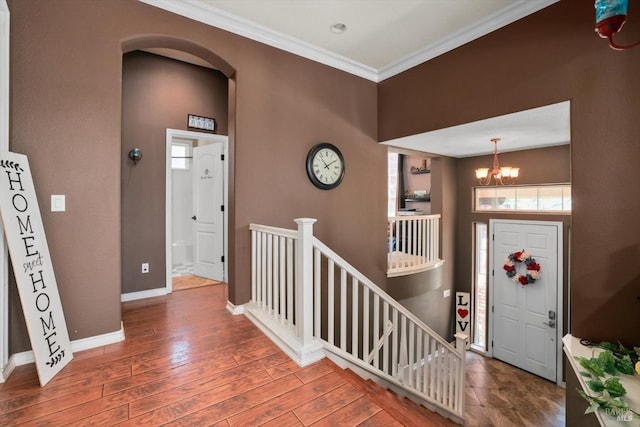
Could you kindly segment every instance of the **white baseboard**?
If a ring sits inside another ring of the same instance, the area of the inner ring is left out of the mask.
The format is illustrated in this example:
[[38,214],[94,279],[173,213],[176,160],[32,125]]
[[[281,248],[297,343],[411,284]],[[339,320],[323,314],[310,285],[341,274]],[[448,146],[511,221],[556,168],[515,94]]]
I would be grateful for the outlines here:
[[166,287],[161,288],[151,289],[147,290],[134,292],[129,293],[121,294],[121,302],[125,302],[147,298],[167,295],[168,292]]
[[[100,335],[71,341],[72,352],[77,352],[115,343],[125,340],[124,328],[121,322],[121,326],[120,330]],[[10,356],[7,364],[3,370],[2,375],[3,379],[6,380],[16,367],[19,366],[35,362],[33,351],[30,350],[25,352],[15,353]]]
[[244,305],[241,305],[237,306],[233,304],[229,301],[227,301],[226,309],[234,315],[240,315],[245,313],[245,310]]

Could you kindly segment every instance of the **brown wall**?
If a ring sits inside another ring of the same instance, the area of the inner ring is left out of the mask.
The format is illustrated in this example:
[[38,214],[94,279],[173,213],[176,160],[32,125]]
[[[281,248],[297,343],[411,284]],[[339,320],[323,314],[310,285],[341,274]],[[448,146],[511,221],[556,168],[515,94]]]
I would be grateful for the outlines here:
[[[571,99],[571,177],[573,192],[571,273],[572,277],[572,330],[575,335],[598,340],[606,338],[631,343],[640,342],[640,330],[630,326],[640,323],[640,306],[637,297],[640,293],[640,222],[640,187],[626,184],[640,182],[640,169],[633,164],[640,156],[640,146],[637,142],[640,124],[636,117],[640,107],[640,81],[635,77],[640,67],[638,51],[618,52],[609,48],[606,42],[593,34],[593,5],[577,0],[564,0],[524,19],[381,83],[379,100],[380,110],[379,135],[384,140]],[[624,28],[621,39],[640,39],[640,25]]]
[[[122,150],[120,155],[122,174],[121,196],[122,200],[122,292],[126,293],[164,287],[166,281],[165,252],[166,128],[187,130],[187,117],[189,113],[216,119],[216,134],[227,135],[228,79],[218,71],[181,62],[139,51],[124,54],[122,70]],[[135,165],[128,157],[128,153],[134,146],[142,150],[142,160]],[[142,262],[150,262],[150,271],[146,274],[141,273]]]
[[[67,194],[67,212],[53,215],[43,202],[43,217],[71,339],[86,338],[120,329],[121,255],[121,169],[124,155],[121,149],[122,79],[122,53],[144,47],[183,48],[219,66],[229,80],[230,194],[229,233],[229,299],[237,305],[248,301],[250,290],[250,253],[248,225],[252,222],[294,228],[294,217],[317,217],[316,235],[378,284],[385,280],[386,184],[386,148],[377,145],[377,99],[376,84],[334,69],[131,0],[88,2],[81,0],[38,1],[32,0],[10,0],[11,24],[11,150],[29,155],[39,198],[45,202],[51,194]],[[309,148],[321,141],[333,142],[342,150],[346,161],[346,176],[339,188],[328,192],[314,188],[307,178],[304,163]],[[12,353],[28,348],[15,337],[12,329]]]
[[[614,51],[593,32],[594,13],[593,3],[579,0],[563,0],[537,13],[379,84],[379,138],[385,140],[491,117],[571,99],[571,176],[573,195],[571,246],[571,332],[576,336],[599,340],[619,340],[629,345],[640,342],[640,275],[640,190],[640,169],[636,164],[640,154],[639,134],[640,90],[640,57],[638,49],[625,52]],[[640,40],[640,24],[631,21],[618,37],[620,43]],[[568,423],[572,425],[576,411],[568,407]],[[637,13],[640,6],[631,1],[629,15]],[[458,262],[468,262],[469,254],[461,254]]]

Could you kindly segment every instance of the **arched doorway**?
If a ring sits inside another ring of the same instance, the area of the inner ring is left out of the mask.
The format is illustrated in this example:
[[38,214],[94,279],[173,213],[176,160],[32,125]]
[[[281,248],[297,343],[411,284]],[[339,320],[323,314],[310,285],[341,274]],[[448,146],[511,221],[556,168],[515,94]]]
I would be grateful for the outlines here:
[[[162,294],[171,289],[165,283],[167,264],[170,258],[165,251],[165,203],[166,187],[164,171],[166,167],[165,142],[166,129],[176,129],[191,130],[187,125],[187,113],[208,116],[204,112],[223,107],[211,105],[207,84],[219,87],[223,79],[225,88],[224,101],[224,114],[216,115],[216,135],[229,135],[227,163],[233,164],[233,131],[227,126],[234,114],[235,85],[232,79],[233,71],[229,64],[202,46],[177,38],[161,36],[145,36],[123,42],[122,170],[121,203],[121,229],[122,300],[136,299]],[[127,60],[132,54],[137,59],[146,57],[156,64],[145,73],[144,67],[134,69],[132,79],[125,79]],[[128,150],[142,147],[143,159],[135,164],[127,158]],[[227,207],[227,216],[233,218],[233,207]],[[232,234],[224,232],[230,241]],[[131,125],[132,120],[141,122]],[[231,268],[228,275],[234,275]],[[144,273],[144,265],[149,266]],[[230,181],[228,187],[234,187]]]

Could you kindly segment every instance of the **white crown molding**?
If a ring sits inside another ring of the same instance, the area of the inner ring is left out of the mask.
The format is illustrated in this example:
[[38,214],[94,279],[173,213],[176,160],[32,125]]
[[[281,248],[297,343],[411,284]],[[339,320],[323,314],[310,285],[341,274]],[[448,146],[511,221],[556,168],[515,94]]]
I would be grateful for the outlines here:
[[297,55],[332,67],[372,81],[377,81],[377,72],[375,68],[364,65],[332,52],[315,46],[308,43],[281,33],[213,7],[206,7],[194,0],[138,0],[142,2],[203,23],[262,43]]
[[378,69],[378,81],[382,81],[463,45],[547,7],[560,0],[519,0],[511,5],[457,32],[452,35],[408,55],[398,61]]
[[436,43],[419,50],[393,63],[378,69],[360,63],[255,23],[214,7],[204,6],[196,0],[138,0],[142,2],[171,12],[239,35],[338,69],[374,82],[379,82],[400,73],[478,38],[559,1],[560,0],[518,0],[509,6],[466,28]]

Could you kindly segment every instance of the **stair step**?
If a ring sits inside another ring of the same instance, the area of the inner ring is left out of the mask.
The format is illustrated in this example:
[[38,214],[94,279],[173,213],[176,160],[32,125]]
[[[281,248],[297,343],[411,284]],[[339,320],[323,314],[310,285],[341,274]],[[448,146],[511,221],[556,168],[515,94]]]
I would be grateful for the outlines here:
[[334,364],[337,371],[352,385],[368,396],[369,398],[386,411],[395,419],[403,425],[409,427],[440,426],[447,427],[458,426],[455,422],[442,416],[439,414],[407,398],[401,397],[394,392],[381,386],[374,381],[370,379],[365,380],[350,369],[342,369]]

